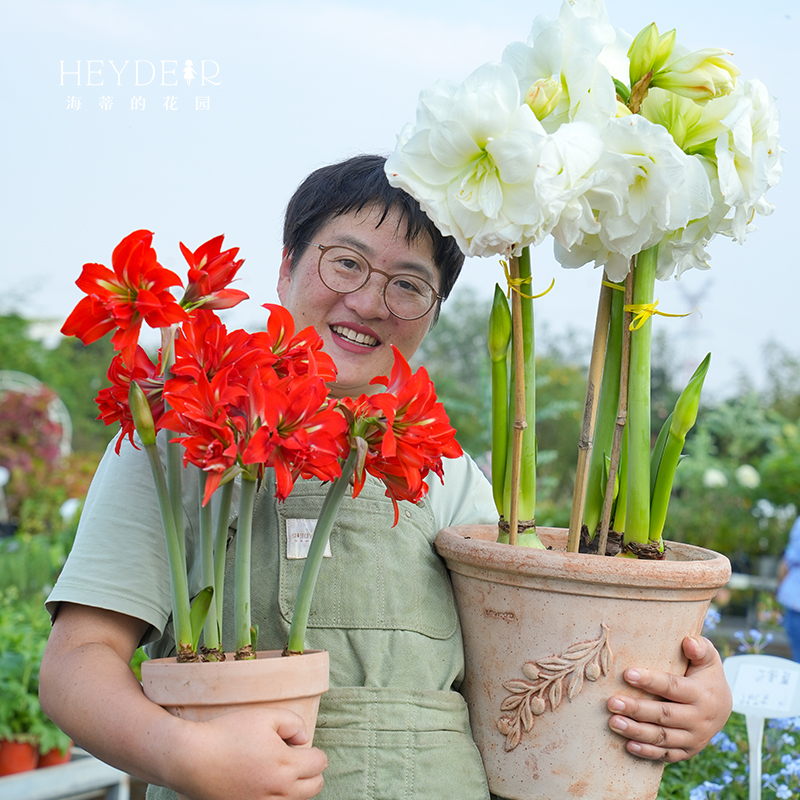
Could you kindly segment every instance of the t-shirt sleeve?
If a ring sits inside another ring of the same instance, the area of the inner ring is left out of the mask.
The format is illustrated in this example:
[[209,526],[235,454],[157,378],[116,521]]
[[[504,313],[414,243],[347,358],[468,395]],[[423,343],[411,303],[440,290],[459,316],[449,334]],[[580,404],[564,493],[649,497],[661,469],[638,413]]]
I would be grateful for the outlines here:
[[[151,626],[145,641],[155,638],[163,630],[171,611],[171,595],[165,539],[148,458],[143,449],[137,450],[127,441],[122,444],[120,455],[115,454],[113,442],[109,445],[94,477],[82,512],[74,545],[56,584],[46,602],[51,618],[55,618],[59,602],[68,602],[115,611],[143,620]],[[190,476],[184,472],[184,480]]]
[[443,483],[435,474],[431,473],[425,478],[429,486],[428,498],[439,529],[454,525],[483,524],[495,524],[499,518],[493,499],[491,485],[481,470],[468,455],[464,455],[456,459],[443,459],[444,475]]

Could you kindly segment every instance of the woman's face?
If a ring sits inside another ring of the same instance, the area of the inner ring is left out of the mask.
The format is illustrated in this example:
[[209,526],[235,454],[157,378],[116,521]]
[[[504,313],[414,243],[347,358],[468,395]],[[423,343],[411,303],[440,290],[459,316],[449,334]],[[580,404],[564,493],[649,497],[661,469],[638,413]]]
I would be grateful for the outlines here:
[[[327,288],[320,279],[318,271],[319,249],[308,246],[293,267],[285,253],[281,264],[278,291],[281,302],[293,315],[298,330],[312,325],[323,339],[325,351],[333,358],[338,370],[338,378],[331,391],[337,396],[355,396],[376,391],[369,383],[376,376],[389,374],[394,361],[391,345],[396,346],[408,361],[415,353],[432,322],[434,308],[417,320],[403,320],[395,317],[386,306],[382,295],[387,278],[374,272],[363,287],[349,294],[339,294]],[[440,282],[438,269],[434,263],[430,239],[424,234],[409,245],[406,240],[404,223],[399,225],[398,213],[390,212],[379,228],[380,213],[372,206],[358,213],[335,217],[316,234],[314,243],[325,246],[344,245],[360,252],[375,269],[390,274],[416,274],[425,279],[438,291]]]

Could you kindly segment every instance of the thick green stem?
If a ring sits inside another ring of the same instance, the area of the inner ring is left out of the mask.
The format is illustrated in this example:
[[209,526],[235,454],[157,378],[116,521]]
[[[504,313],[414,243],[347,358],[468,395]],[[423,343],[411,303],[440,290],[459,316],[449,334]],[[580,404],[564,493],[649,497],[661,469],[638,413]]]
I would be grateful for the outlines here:
[[535,517],[536,483],[535,394],[535,349],[532,299],[524,295],[532,295],[529,249],[524,247],[521,256],[511,258],[512,300],[512,374],[510,383],[508,440],[503,507],[508,511],[510,543],[516,544],[518,521],[532,521]]
[[527,424],[522,436],[522,450],[520,480],[520,519],[527,521],[534,520],[536,504],[536,407],[535,344],[533,290],[529,247],[525,247],[519,258],[519,277],[523,281],[519,287],[521,292],[519,309],[521,317],[525,391],[525,416]]
[[[183,519],[182,492],[181,482],[182,478],[182,456],[180,443],[170,441],[179,434],[167,430],[167,456],[166,460],[167,480],[171,509],[176,527],[181,528]],[[185,560],[185,542],[181,536],[180,545]]]
[[[180,443],[171,441],[179,434],[172,431],[167,431],[167,456],[166,460],[167,480],[171,507],[176,526],[180,529],[182,525],[183,516],[181,483],[182,477],[182,452]],[[165,379],[169,379],[171,375],[171,368],[175,361],[175,346],[176,326],[161,328],[161,340],[162,368]],[[180,546],[185,558],[185,542],[181,539]]]
[[330,485],[317,521],[305,563],[299,586],[285,653],[291,655],[304,653],[305,638],[313,595],[324,554],[337,515],[355,468],[357,457],[357,449],[353,447],[342,468],[341,476]]
[[[199,468],[197,470],[199,481],[199,529],[201,572],[201,582],[203,587],[212,587],[216,593],[214,565],[214,550],[212,508],[210,503],[203,504],[207,479],[207,473]],[[203,629],[203,644],[209,650],[217,650],[220,646],[216,603],[211,602]]]
[[237,657],[248,657],[251,650],[251,604],[250,600],[251,584],[251,556],[252,520],[256,489],[256,481],[244,472],[242,476],[237,535],[236,540],[234,593],[234,622]]
[[[648,317],[631,335],[631,358],[630,363],[627,428],[628,432],[628,453],[626,542],[646,543],[649,539],[650,493],[650,456],[651,446],[650,413],[652,317]],[[653,303],[658,247],[654,246],[637,255],[634,271],[634,290],[633,303],[635,307],[647,306]]]
[[590,461],[593,445],[593,436],[596,419],[598,398],[608,337],[612,290],[602,284],[599,298],[587,382],[587,388],[578,447],[578,457],[569,526],[567,545],[567,552],[579,552],[581,528],[583,520]]
[[227,542],[230,512],[234,485],[234,481],[230,479],[218,490],[219,502],[218,514],[214,534],[214,598],[216,609],[218,636],[220,643],[222,640],[222,631],[224,582],[227,548]]
[[583,520],[588,529],[590,537],[594,536],[601,519],[606,488],[603,477],[606,473],[606,460],[611,454],[619,404],[621,360],[623,335],[624,299],[624,287],[620,284],[618,289],[612,290],[611,299],[611,312],[608,338],[603,368],[587,485],[587,490]]
[[166,540],[169,569],[171,576],[172,608],[176,643],[179,659],[187,660],[194,653],[190,611],[188,581],[185,557],[185,551],[179,529],[176,525],[170,501],[168,486],[163,466],[159,457],[156,444],[145,444],[145,448],[150,464],[153,477]]

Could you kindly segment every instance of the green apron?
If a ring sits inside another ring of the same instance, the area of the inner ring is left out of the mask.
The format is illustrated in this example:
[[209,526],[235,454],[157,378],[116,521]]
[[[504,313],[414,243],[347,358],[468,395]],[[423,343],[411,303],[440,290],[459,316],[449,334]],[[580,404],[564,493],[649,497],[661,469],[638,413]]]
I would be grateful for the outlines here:
[[[322,697],[314,744],[329,756],[322,800],[487,800],[489,795],[481,760],[471,735],[466,704],[456,688],[463,678],[462,638],[447,569],[432,547],[436,532],[434,516],[423,499],[419,504],[401,503],[399,524],[392,529],[393,509],[379,481],[369,478],[358,499],[345,498],[331,538],[331,557],[323,560],[310,615],[305,647],[330,651],[332,688]],[[284,505],[274,502],[274,485],[270,479],[256,496],[252,550],[252,620],[259,625],[259,649],[281,649],[285,644],[304,559],[287,559],[287,519],[317,519],[327,488],[316,481],[299,481]],[[226,637],[232,636],[232,590],[225,591]],[[229,547],[226,587],[233,587],[233,546]],[[159,787],[149,787],[148,800],[174,796]]]

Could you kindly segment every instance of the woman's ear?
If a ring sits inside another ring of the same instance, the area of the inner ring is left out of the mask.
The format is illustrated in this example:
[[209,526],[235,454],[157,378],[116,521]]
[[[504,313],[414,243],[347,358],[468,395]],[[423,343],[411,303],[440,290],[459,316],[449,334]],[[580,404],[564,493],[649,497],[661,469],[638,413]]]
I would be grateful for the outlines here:
[[285,296],[288,292],[291,282],[291,270],[292,260],[288,251],[288,247],[283,247],[282,259],[279,270],[279,277],[277,285],[277,293],[282,303],[285,303]]

